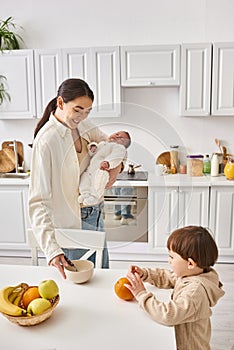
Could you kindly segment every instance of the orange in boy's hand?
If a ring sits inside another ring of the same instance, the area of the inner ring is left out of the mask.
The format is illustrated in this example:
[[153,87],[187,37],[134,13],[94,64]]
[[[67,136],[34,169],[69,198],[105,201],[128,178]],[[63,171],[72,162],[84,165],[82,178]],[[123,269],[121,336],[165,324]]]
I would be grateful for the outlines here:
[[40,293],[39,295],[38,287],[36,286],[31,286],[25,291],[22,297],[22,300],[23,306],[26,310],[28,306],[31,301],[37,298],[41,298]]
[[128,288],[123,285],[126,284],[130,284],[129,280],[125,277],[122,277],[118,279],[114,286],[114,288],[116,295],[120,298],[124,300],[129,301],[134,299],[134,296]]

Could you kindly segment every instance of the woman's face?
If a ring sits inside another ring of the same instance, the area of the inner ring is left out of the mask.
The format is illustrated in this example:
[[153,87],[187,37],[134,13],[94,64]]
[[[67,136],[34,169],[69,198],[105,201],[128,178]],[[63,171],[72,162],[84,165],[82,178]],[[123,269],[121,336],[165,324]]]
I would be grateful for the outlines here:
[[75,129],[79,123],[81,121],[87,118],[87,117],[92,109],[92,103],[93,103],[91,98],[87,96],[78,97],[75,99],[66,103],[64,102],[62,97],[60,95],[57,100],[57,103],[58,107],[55,114],[61,122],[71,129]]

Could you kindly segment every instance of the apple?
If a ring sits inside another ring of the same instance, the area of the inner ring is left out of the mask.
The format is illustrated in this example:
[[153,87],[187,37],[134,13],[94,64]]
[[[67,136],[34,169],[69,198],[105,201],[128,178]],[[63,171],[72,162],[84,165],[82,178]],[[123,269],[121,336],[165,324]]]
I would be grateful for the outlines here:
[[27,308],[27,313],[33,315],[37,315],[41,314],[52,306],[49,300],[42,298],[37,298],[33,300],[29,303],[29,304]]
[[59,291],[59,290],[58,286],[54,280],[45,280],[41,282],[40,282],[38,286],[38,290],[41,297],[47,299],[51,299],[58,295]]

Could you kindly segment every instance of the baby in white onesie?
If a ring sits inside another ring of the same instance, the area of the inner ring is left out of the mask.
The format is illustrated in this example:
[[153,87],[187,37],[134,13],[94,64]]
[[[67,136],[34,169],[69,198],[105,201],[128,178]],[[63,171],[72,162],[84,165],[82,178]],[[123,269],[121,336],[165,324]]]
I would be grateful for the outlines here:
[[108,141],[103,141],[99,143],[91,142],[88,146],[88,150],[91,157],[90,165],[86,170],[81,176],[79,189],[80,191],[80,195],[78,198],[79,203],[83,203],[83,205],[87,206],[91,206],[99,203],[101,199],[104,194],[105,187],[109,180],[109,174],[108,170],[116,167],[125,159],[127,155],[127,151],[126,149],[130,146],[131,140],[129,133],[125,131],[118,131],[108,137]]

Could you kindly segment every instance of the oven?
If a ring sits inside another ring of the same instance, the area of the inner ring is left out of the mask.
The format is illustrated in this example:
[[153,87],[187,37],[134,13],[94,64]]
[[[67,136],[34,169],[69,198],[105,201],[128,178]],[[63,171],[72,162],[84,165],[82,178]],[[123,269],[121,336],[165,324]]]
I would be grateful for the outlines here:
[[121,186],[121,181],[119,181],[117,186],[113,186],[112,188],[105,190],[104,199],[104,225],[107,237],[107,241],[120,241],[131,242],[135,241],[140,242],[148,242],[148,186],[132,186],[129,181],[127,185]]

